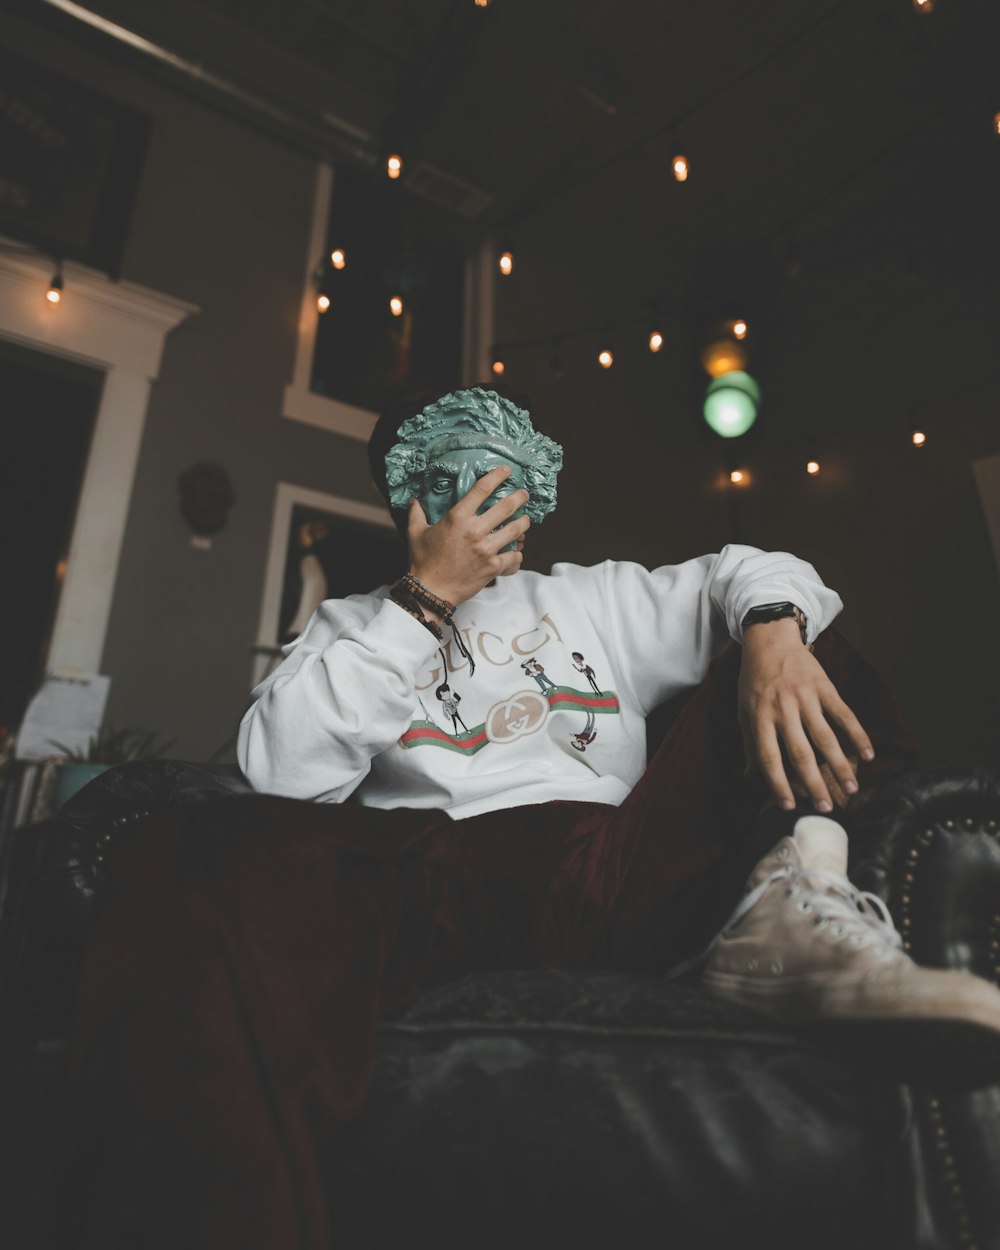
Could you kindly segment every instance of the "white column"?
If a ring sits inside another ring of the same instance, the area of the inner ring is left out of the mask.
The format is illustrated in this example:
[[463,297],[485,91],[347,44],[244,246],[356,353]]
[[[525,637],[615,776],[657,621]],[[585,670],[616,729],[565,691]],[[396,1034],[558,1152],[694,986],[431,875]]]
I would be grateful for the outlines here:
[[150,389],[149,379],[114,368],[106,376],[99,413],[96,421],[68,557],[68,565],[49,654],[48,670],[65,675],[80,675],[99,671],[119,560],[131,498]]

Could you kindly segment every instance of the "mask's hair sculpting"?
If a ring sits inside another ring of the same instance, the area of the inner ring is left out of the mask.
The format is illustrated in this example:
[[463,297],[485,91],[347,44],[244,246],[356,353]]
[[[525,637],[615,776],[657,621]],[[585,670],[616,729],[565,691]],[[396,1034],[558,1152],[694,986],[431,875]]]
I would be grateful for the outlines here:
[[486,448],[522,467],[530,500],[524,509],[533,522],[539,522],[556,507],[556,478],[564,460],[561,445],[534,430],[528,412],[496,392],[478,386],[451,392],[424,407],[418,414],[403,422],[397,433],[398,442],[385,454],[385,477],[390,507],[401,510],[419,491],[424,473],[431,460],[454,449]]

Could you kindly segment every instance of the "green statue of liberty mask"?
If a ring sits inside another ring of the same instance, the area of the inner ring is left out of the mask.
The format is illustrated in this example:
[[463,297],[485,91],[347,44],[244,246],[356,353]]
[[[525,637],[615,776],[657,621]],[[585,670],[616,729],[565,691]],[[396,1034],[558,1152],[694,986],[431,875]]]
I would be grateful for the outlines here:
[[[478,479],[500,465],[507,464],[513,471],[477,511],[482,514],[500,498],[524,487],[531,496],[525,506],[514,513],[515,518],[525,513],[537,524],[556,507],[556,479],[564,456],[559,444],[534,430],[528,413],[495,392],[477,386],[448,393],[399,426],[398,441],[385,456],[386,477],[390,506],[404,509],[412,498],[419,498],[429,524],[437,523],[468,491]],[[514,543],[504,550],[516,549]]]

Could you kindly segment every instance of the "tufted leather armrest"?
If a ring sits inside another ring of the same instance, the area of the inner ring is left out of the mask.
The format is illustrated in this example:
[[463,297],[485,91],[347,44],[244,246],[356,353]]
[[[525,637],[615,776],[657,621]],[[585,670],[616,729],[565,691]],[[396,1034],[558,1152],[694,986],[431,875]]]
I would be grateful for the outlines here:
[[[907,949],[920,964],[969,970],[1000,985],[1000,773],[990,769],[926,768],[908,773],[883,788],[860,814],[852,831],[852,877],[859,886],[879,894],[889,905]],[[913,1167],[916,1186],[926,1194],[925,1221],[911,1239],[915,1250],[991,1250],[1000,1245],[1000,1084],[960,1095],[922,1091],[914,1097]]]
[[212,768],[180,761],[153,760],[120,765],[99,776],[76,794],[56,817],[39,824],[20,827],[7,836],[0,871],[0,1051],[67,1038],[85,944],[92,925],[101,882],[116,844],[133,833],[149,813],[171,806],[250,793],[250,786],[234,767]]

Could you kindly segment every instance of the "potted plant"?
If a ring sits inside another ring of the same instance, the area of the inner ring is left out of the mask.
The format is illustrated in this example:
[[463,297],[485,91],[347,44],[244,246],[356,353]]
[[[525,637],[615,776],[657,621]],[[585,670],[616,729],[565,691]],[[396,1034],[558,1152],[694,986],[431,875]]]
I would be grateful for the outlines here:
[[74,749],[54,741],[50,744],[64,757],[54,784],[52,801],[57,810],[85,785],[110,768],[123,763],[163,756],[173,745],[173,740],[158,742],[156,732],[137,728],[116,730],[110,724],[91,737],[85,748]]

